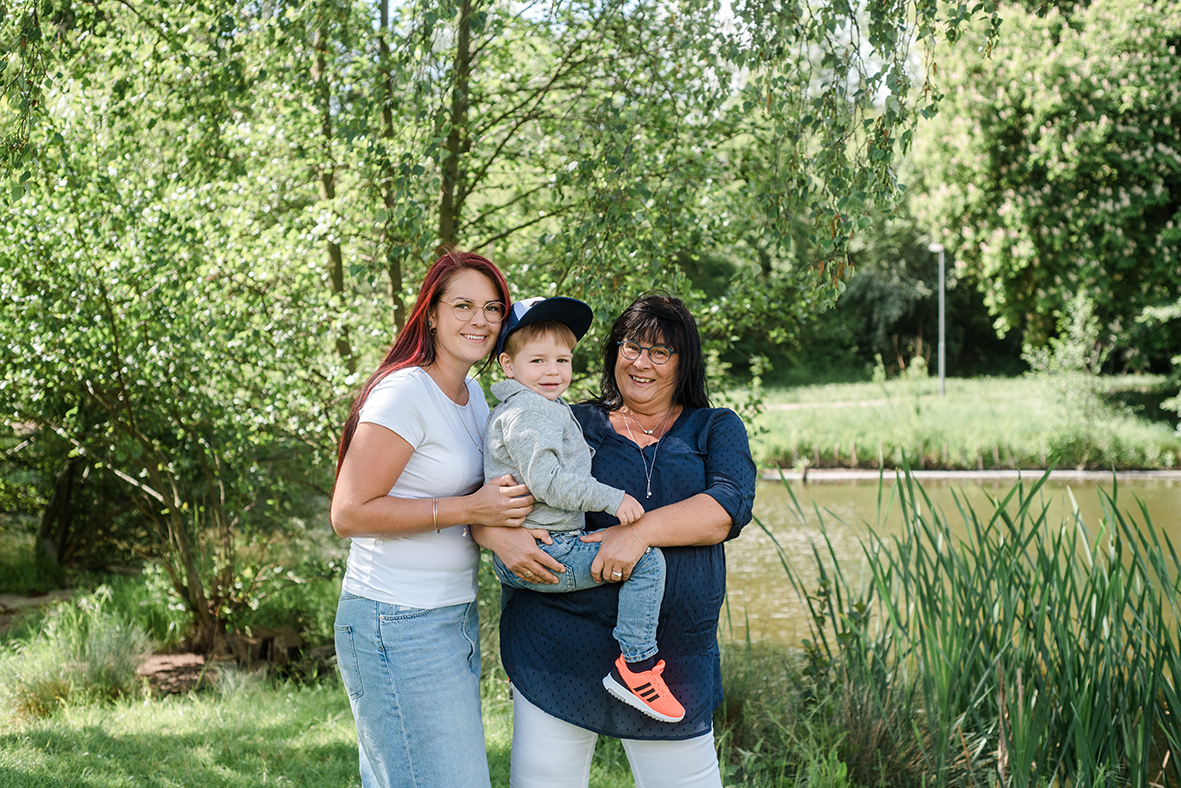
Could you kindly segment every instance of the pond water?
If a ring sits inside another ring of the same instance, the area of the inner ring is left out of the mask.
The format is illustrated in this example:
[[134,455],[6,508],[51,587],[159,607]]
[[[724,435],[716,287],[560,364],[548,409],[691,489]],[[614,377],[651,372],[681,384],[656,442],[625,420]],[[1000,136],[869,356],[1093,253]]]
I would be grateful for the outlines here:
[[[812,547],[826,551],[822,538],[826,533],[846,575],[856,576],[863,564],[862,545],[869,528],[884,537],[902,530],[898,502],[886,510],[893,480],[887,478],[879,524],[879,484],[874,480],[813,483],[787,482],[804,512],[798,513],[783,481],[759,481],[754,513],[774,539],[753,521],[740,538],[726,545],[728,570],[727,607],[722,613],[723,638],[762,640],[793,644],[808,636],[807,613],[788,579],[774,540],[784,548],[794,573],[813,592],[818,575]],[[1170,538],[1181,553],[1181,478],[1119,480],[1115,489],[1118,507],[1127,519],[1143,526],[1147,522],[1139,507],[1142,502],[1154,530]],[[935,507],[943,511],[953,530],[963,532],[964,524],[955,495],[985,520],[996,510],[993,501],[1004,498],[1017,482],[1008,479],[988,481],[964,480],[924,480],[920,482]],[[1077,501],[1084,525],[1092,535],[1098,531],[1104,513],[1100,489],[1111,495],[1113,484],[1107,481],[1050,480],[1040,492],[1048,508],[1047,522],[1060,525],[1072,510],[1070,495]],[[1031,474],[1027,485],[1039,477]]]

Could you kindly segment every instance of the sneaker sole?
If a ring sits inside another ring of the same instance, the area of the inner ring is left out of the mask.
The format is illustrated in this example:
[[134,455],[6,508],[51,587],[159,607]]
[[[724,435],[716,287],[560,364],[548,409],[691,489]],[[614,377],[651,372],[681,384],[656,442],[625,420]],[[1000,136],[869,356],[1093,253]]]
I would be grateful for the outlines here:
[[648,706],[630,692],[627,687],[616,681],[612,675],[608,674],[602,682],[605,689],[616,698],[650,717],[663,722],[680,722],[684,717],[673,717],[659,713]]

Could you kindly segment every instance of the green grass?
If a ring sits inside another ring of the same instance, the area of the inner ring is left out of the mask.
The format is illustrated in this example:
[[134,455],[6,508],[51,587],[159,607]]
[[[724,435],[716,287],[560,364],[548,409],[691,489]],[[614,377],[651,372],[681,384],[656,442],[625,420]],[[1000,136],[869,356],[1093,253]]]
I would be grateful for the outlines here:
[[45,559],[35,555],[32,545],[32,536],[6,527],[4,522],[0,520],[0,593],[7,594],[39,595],[62,586],[65,579],[65,573]]
[[124,697],[134,693],[137,688],[136,670],[152,650],[151,641],[143,625],[126,611],[117,609],[111,589],[104,586],[91,593],[52,607],[46,613],[34,631],[0,648],[0,703],[17,717],[44,717],[54,714],[59,708]]
[[[1147,419],[1127,407],[1098,403],[1082,412],[1066,403],[1047,380],[1033,377],[994,379],[946,379],[944,397],[939,396],[937,379],[928,377],[766,391],[767,410],[752,423],[752,449],[758,462],[766,466],[791,467],[805,463],[813,467],[901,468],[908,462],[911,467],[970,470],[999,468],[1044,469],[1057,461],[1057,467],[1112,469],[1167,469],[1181,466],[1181,437],[1170,423]],[[1101,380],[1110,402],[1124,391],[1161,386],[1163,378],[1126,376]]]
[[23,725],[0,735],[0,788],[137,788],[144,786],[208,788],[271,785],[302,786],[358,786],[355,734],[346,694],[336,682],[313,686],[245,686],[231,696],[194,695],[151,701],[126,700],[102,706],[70,706],[52,719]]
[[[345,691],[335,678],[311,685],[277,684],[259,680],[238,681],[230,692],[189,694],[154,700],[126,699],[103,705],[70,705],[49,719],[20,723],[0,734],[0,788],[139,788],[143,786],[207,788],[251,788],[266,785],[344,788],[361,785],[357,771],[356,734]],[[504,687],[486,686],[484,702],[487,752],[494,785],[507,785],[511,739],[511,710]],[[601,741],[592,766],[591,788],[623,788],[632,784],[621,745],[615,741]]]

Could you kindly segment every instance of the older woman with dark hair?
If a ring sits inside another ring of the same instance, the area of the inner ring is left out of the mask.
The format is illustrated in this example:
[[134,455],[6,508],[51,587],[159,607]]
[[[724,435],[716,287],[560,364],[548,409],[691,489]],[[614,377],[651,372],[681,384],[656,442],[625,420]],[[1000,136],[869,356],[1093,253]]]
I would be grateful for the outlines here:
[[[514,691],[514,728],[510,785],[516,788],[586,787],[597,735],[622,738],[638,787],[719,788],[721,781],[712,732],[712,712],[722,699],[720,660],[716,632],[725,589],[724,541],[736,537],[751,518],[756,475],[743,422],[732,410],[710,407],[705,384],[705,366],[695,321],[681,301],[665,294],[647,294],[636,301],[615,321],[603,349],[601,398],[573,408],[594,453],[593,472],[598,481],[624,490],[642,502],[647,512],[629,527],[602,513],[587,513],[587,539],[600,541],[600,551],[592,570],[602,587],[563,595],[515,591],[500,619],[502,658]],[[660,722],[612,699],[599,679],[609,674],[619,650],[612,636],[620,584],[649,547],[661,546],[667,562],[667,578],[657,637],[666,666],[662,678],[687,711],[679,723]],[[476,540],[496,551],[505,564],[542,572],[532,540],[518,530],[481,528]]]

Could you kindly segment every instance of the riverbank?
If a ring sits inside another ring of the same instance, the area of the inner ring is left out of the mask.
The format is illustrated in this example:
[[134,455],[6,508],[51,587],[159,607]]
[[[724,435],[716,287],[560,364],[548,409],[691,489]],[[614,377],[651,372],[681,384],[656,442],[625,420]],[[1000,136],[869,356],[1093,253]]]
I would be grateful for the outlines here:
[[[900,470],[812,468],[804,467],[799,469],[767,468],[760,473],[760,479],[768,481],[796,481],[806,483],[857,481],[875,481],[883,477],[889,481],[902,474]],[[1026,470],[992,469],[983,471],[975,470],[913,470],[910,474],[915,480],[952,481],[1036,481],[1046,474],[1046,470],[1030,469]],[[1049,470],[1049,481],[1107,482],[1123,480],[1140,480],[1181,481],[1181,469],[1167,470],[1121,470],[1117,471],[1083,470]]]
[[876,475],[879,469],[912,468],[916,474],[932,471],[1018,472],[1055,467],[1063,470],[1112,472],[1181,470],[1181,439],[1175,415],[1159,407],[1172,394],[1162,376],[1114,376],[1087,381],[1088,398],[1065,397],[1056,381],[1033,377],[948,379],[941,397],[937,379],[911,378],[859,383],[767,390],[764,411],[749,424],[755,460],[763,467],[787,469],[810,477],[820,469],[864,471]]

